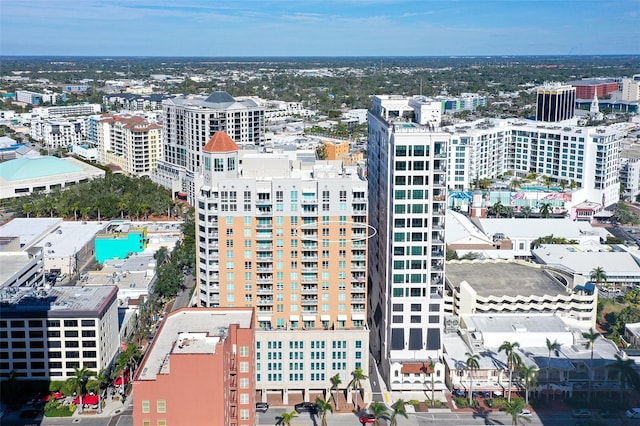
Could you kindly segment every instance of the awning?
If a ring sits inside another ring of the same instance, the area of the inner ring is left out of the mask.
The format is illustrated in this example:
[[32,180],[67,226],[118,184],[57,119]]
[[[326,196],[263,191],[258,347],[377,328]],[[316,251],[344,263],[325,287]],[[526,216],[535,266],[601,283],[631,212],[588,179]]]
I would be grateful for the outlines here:
[[299,315],[290,315],[290,321],[299,321]]
[[[98,395],[85,395],[82,399],[82,403],[86,405],[94,405],[98,404],[100,399]],[[79,404],[80,402],[80,397],[78,396],[73,400],[73,404]]]
[[329,315],[321,315],[321,321],[329,321],[331,320],[331,316]]
[[423,374],[425,373],[430,374],[433,372],[430,368],[428,363],[424,362],[425,363],[406,363],[402,364],[401,373],[404,374]]
[[303,321],[315,321],[316,317],[315,315],[303,315]]
[[347,319],[347,315],[338,315],[337,318],[338,321],[346,321]]
[[365,315],[362,313],[353,313],[352,316],[352,320],[365,320]]
[[272,317],[268,316],[258,316],[258,321],[271,321]]
[[203,186],[200,188],[201,190],[202,191],[208,192],[211,191],[211,188],[208,186]]
[[128,378],[126,377],[122,378],[124,377],[120,376],[114,381],[114,385],[116,386],[120,386],[124,384],[128,383]]

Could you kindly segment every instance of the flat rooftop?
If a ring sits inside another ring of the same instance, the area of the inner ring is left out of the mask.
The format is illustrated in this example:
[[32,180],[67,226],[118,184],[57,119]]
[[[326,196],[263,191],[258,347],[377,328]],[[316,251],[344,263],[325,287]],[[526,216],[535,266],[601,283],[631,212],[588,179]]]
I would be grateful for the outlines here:
[[510,296],[514,297],[520,295],[527,296],[532,295],[541,296],[565,293],[565,287],[544,269],[539,267],[509,262],[453,262],[446,263],[446,279],[457,288],[461,282],[465,281],[470,284],[480,297],[499,296]]
[[45,312],[47,317],[96,316],[107,307],[110,301],[115,300],[118,289],[114,286],[97,286],[93,287],[53,287],[49,289],[36,289],[28,287],[10,287],[0,290],[0,314],[4,317],[21,318],[33,315],[42,316]]
[[15,218],[0,227],[0,237],[19,237],[21,247],[31,245],[40,239],[47,232],[62,223],[62,218]]
[[463,315],[462,318],[469,330],[477,330],[483,333],[563,333],[570,334],[570,330],[563,321],[559,317],[552,315],[540,315],[542,314],[521,315],[495,314],[497,315]]
[[251,328],[253,324],[253,309],[198,308],[196,309],[182,309],[168,315],[164,320],[156,335],[153,343],[138,370],[137,380],[155,380],[158,374],[168,374],[170,370],[169,355],[174,354],[195,353],[214,354],[217,343],[227,337],[229,325],[236,324],[245,329]]

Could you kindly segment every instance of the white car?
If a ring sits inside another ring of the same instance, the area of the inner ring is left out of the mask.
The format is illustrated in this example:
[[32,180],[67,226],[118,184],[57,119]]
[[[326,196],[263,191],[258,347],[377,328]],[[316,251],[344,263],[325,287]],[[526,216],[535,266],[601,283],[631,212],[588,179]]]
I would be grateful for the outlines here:
[[531,417],[532,416],[532,412],[528,409],[525,408],[524,410],[523,408],[519,414],[519,416],[527,417]]
[[632,408],[626,411],[625,413],[626,417],[631,418],[640,418],[640,408],[636,407],[637,408]]

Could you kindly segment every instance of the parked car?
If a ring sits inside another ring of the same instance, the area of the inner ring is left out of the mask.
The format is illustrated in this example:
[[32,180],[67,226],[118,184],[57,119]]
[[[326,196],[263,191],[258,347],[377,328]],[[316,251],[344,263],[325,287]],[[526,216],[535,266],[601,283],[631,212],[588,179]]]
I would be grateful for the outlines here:
[[374,424],[376,420],[374,415],[370,413],[364,413],[366,414],[362,414],[359,418],[360,422],[362,425],[369,424]]
[[56,279],[57,282],[61,282],[65,280],[63,279],[66,279],[67,275],[65,273],[61,273],[63,274],[58,275]]
[[577,409],[572,412],[572,416],[575,418],[591,418],[592,416],[591,412],[589,410],[585,409]]
[[531,417],[532,416],[532,412],[529,409],[525,408],[524,409],[523,408],[519,414],[519,416],[527,417]]
[[636,407],[637,408],[631,408],[625,412],[626,417],[631,418],[640,418],[640,408]]
[[265,413],[268,411],[269,407],[268,403],[261,402],[257,402],[259,403],[256,403],[256,411],[260,412]]
[[301,413],[306,412],[312,414],[317,414],[318,410],[318,406],[314,403],[308,402],[304,402],[302,403],[297,404],[294,406],[296,413]]

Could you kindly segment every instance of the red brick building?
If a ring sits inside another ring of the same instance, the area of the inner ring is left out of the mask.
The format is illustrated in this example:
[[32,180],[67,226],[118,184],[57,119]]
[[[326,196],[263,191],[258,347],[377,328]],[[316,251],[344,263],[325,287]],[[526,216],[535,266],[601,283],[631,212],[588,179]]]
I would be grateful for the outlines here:
[[164,320],[137,371],[133,383],[134,405],[134,424],[138,426],[197,426],[201,425],[246,426],[255,424],[254,314],[253,309],[241,308],[186,308],[171,313]]
[[576,88],[576,99],[593,99],[595,91],[597,93],[598,98],[603,98],[607,95],[618,90],[619,90],[619,82],[613,79],[587,79],[571,82],[570,85]]

